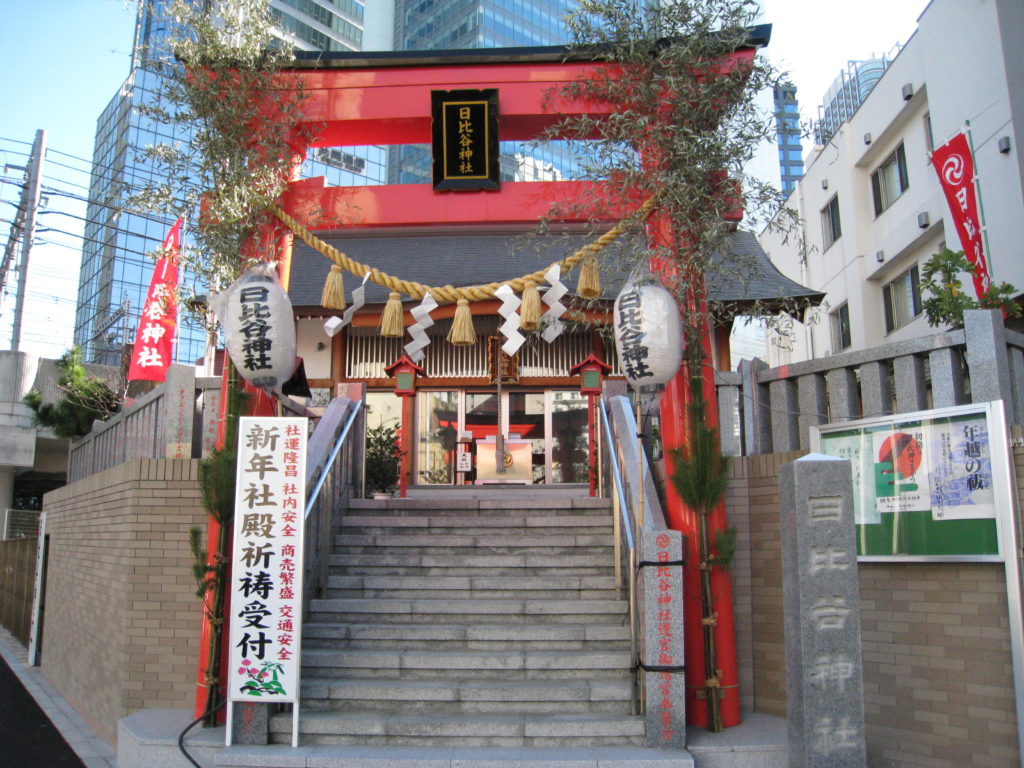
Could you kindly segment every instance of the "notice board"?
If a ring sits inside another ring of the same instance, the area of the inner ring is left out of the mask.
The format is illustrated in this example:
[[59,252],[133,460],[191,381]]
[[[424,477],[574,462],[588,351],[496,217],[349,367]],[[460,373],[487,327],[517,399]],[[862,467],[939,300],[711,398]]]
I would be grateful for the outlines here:
[[811,428],[812,451],[851,461],[858,556],[864,558],[1001,560],[1001,518],[1010,514],[1012,501],[1008,445],[1001,403],[984,403]]

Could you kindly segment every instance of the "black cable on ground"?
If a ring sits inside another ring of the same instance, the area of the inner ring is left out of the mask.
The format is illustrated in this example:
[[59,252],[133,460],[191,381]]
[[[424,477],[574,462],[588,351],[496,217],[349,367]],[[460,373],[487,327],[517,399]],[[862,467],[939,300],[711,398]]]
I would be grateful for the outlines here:
[[178,745],[179,749],[185,758],[196,768],[203,768],[199,763],[195,761],[186,749],[184,744],[184,740],[189,731],[199,723],[227,704],[226,700],[206,712],[205,712],[189,724],[181,733],[178,738]]

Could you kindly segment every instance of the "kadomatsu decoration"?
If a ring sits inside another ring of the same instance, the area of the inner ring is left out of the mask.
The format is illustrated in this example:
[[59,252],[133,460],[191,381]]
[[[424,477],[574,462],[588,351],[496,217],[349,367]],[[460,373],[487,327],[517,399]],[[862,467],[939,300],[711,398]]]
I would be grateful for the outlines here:
[[296,342],[295,325],[291,303],[275,272],[274,263],[264,263],[248,270],[225,291],[212,298],[211,302],[221,324],[227,350],[233,363],[243,377],[253,386],[269,389],[277,387],[289,379],[295,368]]
[[677,305],[670,292],[662,285],[652,280],[645,282],[631,277],[614,301],[614,331],[616,348],[622,369],[631,387],[636,388],[666,384],[677,373],[682,361],[681,322]]

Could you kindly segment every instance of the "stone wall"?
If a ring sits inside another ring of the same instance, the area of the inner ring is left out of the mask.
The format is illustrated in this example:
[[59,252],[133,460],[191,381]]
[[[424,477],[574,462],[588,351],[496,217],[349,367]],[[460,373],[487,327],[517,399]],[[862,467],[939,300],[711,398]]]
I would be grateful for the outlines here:
[[133,460],[45,495],[46,532],[50,537],[41,671],[101,736],[114,744],[119,718],[143,708],[192,707],[200,610],[190,569],[189,528],[207,521],[199,499],[196,460]]
[[[1002,564],[972,563],[860,563],[859,568],[868,758],[871,768],[946,768],[951,765],[1019,766],[1005,576]],[[727,499],[730,522],[738,531],[734,586],[741,671],[744,709],[780,716],[786,715],[785,666],[779,524],[778,467],[802,455],[794,453],[734,459],[733,479]],[[1024,447],[1013,451],[1019,485],[1024,473]]]

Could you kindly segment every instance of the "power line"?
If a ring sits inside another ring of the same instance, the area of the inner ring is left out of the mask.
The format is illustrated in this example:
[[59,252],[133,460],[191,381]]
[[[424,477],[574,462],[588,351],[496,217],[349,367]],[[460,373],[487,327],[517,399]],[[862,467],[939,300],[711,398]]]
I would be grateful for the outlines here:
[[[143,257],[147,257],[148,253],[139,251],[121,246],[111,244],[105,241],[95,239],[51,227],[44,227],[44,231],[62,234],[79,239],[83,242],[93,243],[105,246],[110,245],[117,248],[121,251],[127,253],[135,254]],[[156,241],[156,239],[145,236],[139,235],[137,236]],[[136,234],[134,233],[125,233],[128,234]],[[121,230],[116,231],[121,232]]]

